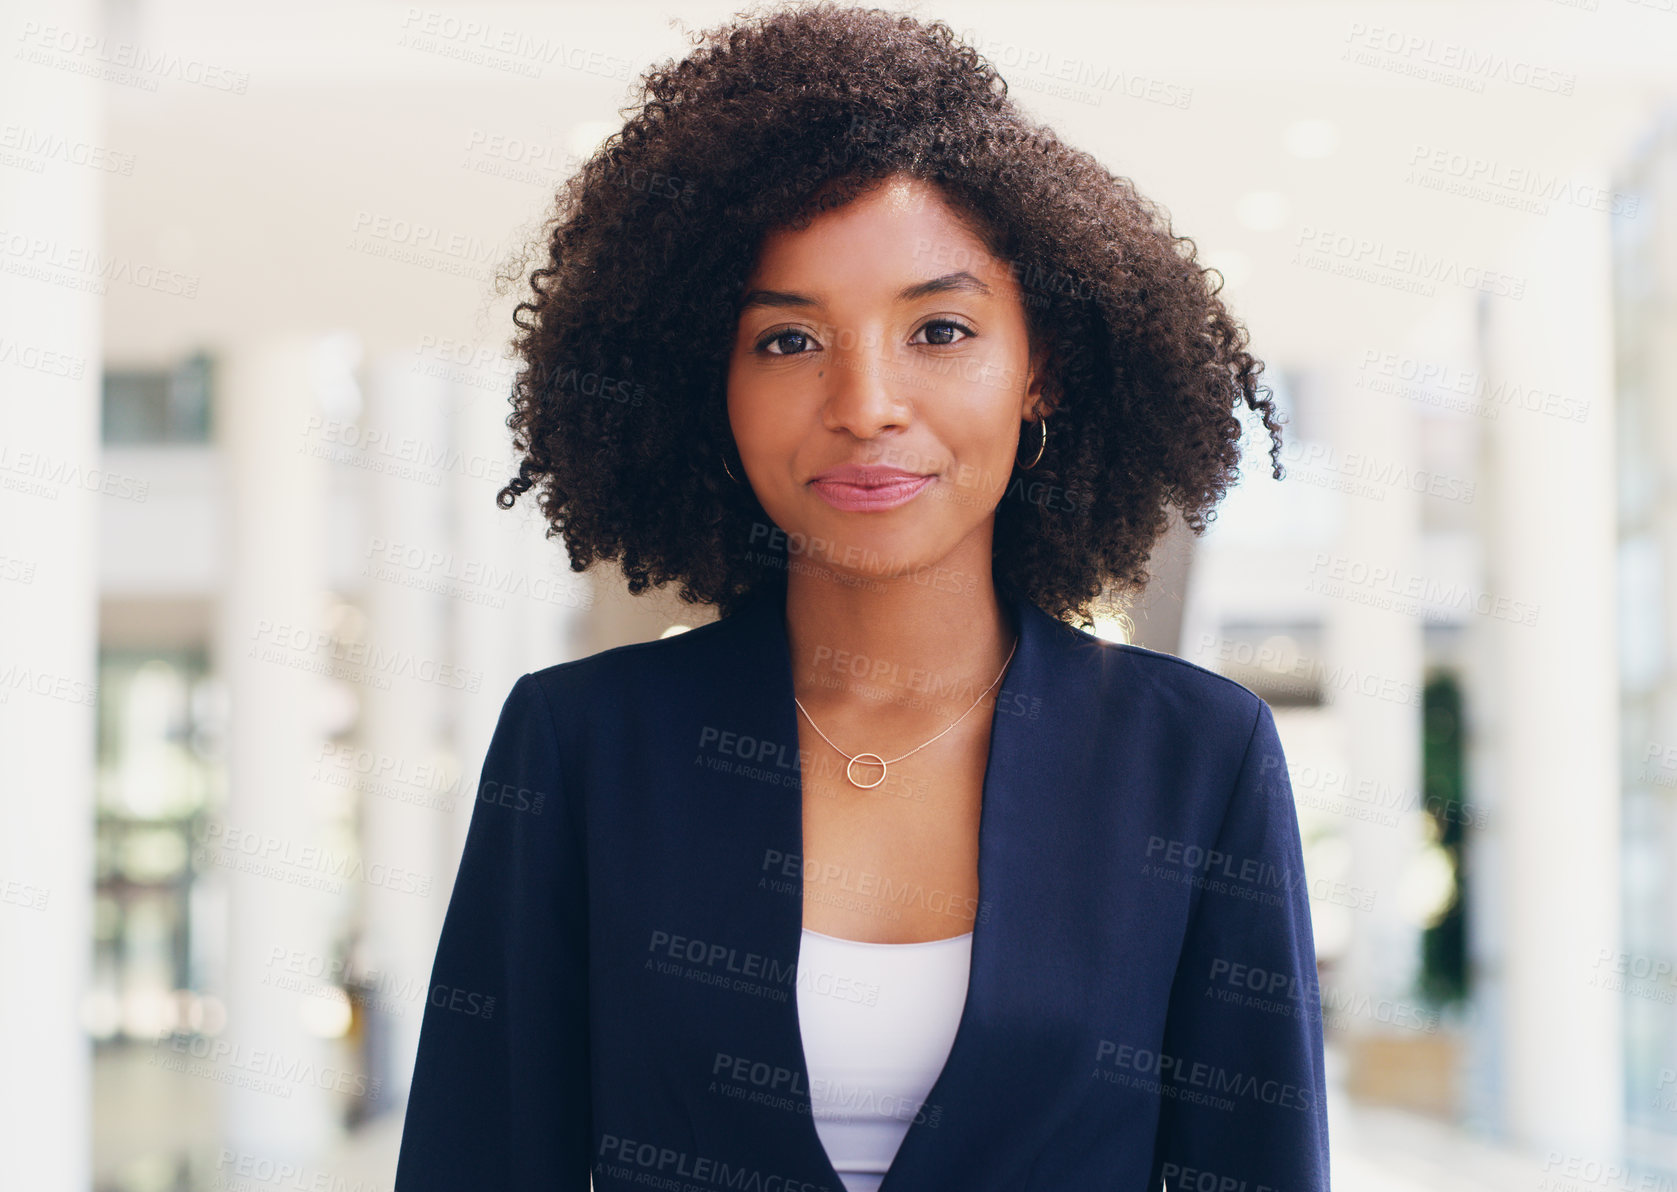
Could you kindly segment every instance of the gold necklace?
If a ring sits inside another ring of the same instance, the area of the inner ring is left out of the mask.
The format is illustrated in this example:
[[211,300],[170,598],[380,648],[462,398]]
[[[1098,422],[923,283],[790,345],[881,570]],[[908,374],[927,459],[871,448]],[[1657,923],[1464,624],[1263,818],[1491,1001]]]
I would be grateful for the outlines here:
[[[960,723],[1001,680],[1017,648],[1019,640],[1017,636],[1001,671],[996,678],[964,713],[938,734],[909,752],[888,761],[875,753],[865,752],[852,755],[846,753],[830,740],[816,723],[795,695],[794,701],[819,735],[841,755],[847,757],[846,778],[859,789],[871,789],[883,783],[890,764],[900,761],[929,745]],[[850,770],[859,760],[867,764],[879,764],[882,768],[881,776],[872,783],[859,783]]]

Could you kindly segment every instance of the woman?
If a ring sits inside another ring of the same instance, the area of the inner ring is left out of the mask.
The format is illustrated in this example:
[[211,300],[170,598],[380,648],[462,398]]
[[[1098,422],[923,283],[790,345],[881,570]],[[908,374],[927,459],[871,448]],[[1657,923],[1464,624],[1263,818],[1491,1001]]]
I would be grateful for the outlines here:
[[690,632],[527,673],[512,687],[493,737],[437,953],[403,1137],[396,1189],[670,1188],[919,1192],[1329,1188],[1320,1011],[1297,821],[1271,710],[1241,685],[1165,654],[1107,642],[1067,623],[1108,586],[1134,591],[1173,504],[1197,532],[1238,473],[1241,402],[1262,414],[1279,479],[1279,427],[1244,338],[1202,270],[1133,187],[1016,112],[994,70],[937,22],[823,4],[764,14],[708,35],[689,58],[650,73],[640,109],[565,188],[519,321],[513,427],[522,462],[501,503],[532,489],[576,569],[618,558],[634,593],[676,580],[682,597],[723,614]]

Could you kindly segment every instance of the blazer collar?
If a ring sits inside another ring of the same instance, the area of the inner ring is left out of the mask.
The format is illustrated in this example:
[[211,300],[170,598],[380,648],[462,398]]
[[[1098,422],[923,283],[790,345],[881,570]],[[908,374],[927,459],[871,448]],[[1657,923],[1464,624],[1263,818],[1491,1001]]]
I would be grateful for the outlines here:
[[[978,1058],[1005,1044],[1026,1047],[1030,1008],[1009,1002],[1007,971],[1054,971],[1053,931],[1043,931],[1044,884],[1054,880],[1042,856],[1053,847],[1046,810],[1089,778],[1079,767],[1098,724],[1105,642],[1050,615],[1026,597],[1002,595],[1020,639],[997,692],[982,792],[978,862],[979,896],[966,997],[948,1057],[887,1172],[879,1192],[927,1192],[945,1185],[964,1138],[983,1137],[982,1131],[1008,1129],[1004,1114],[1010,1096],[997,1097]],[[768,740],[786,742],[796,757],[798,725],[785,612],[786,584],[784,574],[757,591],[725,620],[736,637],[728,651],[743,662],[723,698],[747,724],[759,726]],[[801,785],[793,783],[757,810],[762,843],[799,858],[803,853]],[[763,1024],[778,1052],[795,1058],[805,1099],[810,1082],[795,998],[790,998],[767,1011]],[[802,944],[803,894],[777,901],[766,925],[765,947],[776,955],[796,957]],[[798,1124],[797,1157],[837,1192],[844,1186],[825,1153],[806,1103]]]

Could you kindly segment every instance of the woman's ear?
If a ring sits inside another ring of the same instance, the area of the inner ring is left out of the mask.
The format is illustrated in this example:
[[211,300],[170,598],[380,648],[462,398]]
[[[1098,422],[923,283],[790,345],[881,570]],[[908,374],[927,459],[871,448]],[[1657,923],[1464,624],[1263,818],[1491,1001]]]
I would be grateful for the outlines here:
[[1032,351],[1025,389],[1022,399],[1021,421],[1035,421],[1052,415],[1058,407],[1057,389],[1046,349],[1038,347]]

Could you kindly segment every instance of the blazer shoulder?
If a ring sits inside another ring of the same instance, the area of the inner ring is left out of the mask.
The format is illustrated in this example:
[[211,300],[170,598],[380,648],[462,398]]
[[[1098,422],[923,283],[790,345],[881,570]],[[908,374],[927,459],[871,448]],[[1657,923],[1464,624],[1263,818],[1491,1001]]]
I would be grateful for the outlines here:
[[720,638],[727,624],[727,619],[716,619],[669,636],[614,646],[583,657],[547,666],[528,673],[553,702],[557,702],[565,693],[578,689],[594,694],[601,693],[608,685],[630,681],[638,677],[667,676],[691,667],[721,646]]
[[1162,677],[1203,690],[1208,695],[1216,694],[1244,703],[1262,700],[1256,693],[1236,680],[1207,667],[1176,655],[1131,644],[1111,642],[1106,644]]
[[1244,748],[1268,704],[1240,682],[1177,655],[1100,637],[1031,604],[1028,615],[1041,623],[1036,636],[1050,663],[1042,672],[1047,682],[1062,685],[1101,708],[1101,715],[1130,724],[1146,722],[1150,733],[1173,739],[1206,740],[1208,736],[1225,742],[1232,738]]
[[1230,702],[1250,709],[1263,700],[1257,694],[1237,681],[1199,664],[1170,653],[1099,637],[1032,604],[1031,610],[1046,624],[1048,640],[1058,638],[1062,652],[1068,647],[1073,656],[1098,659],[1104,672],[1134,683],[1138,677],[1147,682],[1176,688],[1187,694],[1215,702]]
[[1203,724],[1210,720],[1247,729],[1254,727],[1263,710],[1268,706],[1265,700],[1245,685],[1205,666],[1176,655],[1127,643],[1105,642],[1105,646],[1122,664],[1110,670],[1119,684],[1133,688],[1141,686],[1156,698],[1196,723]]

